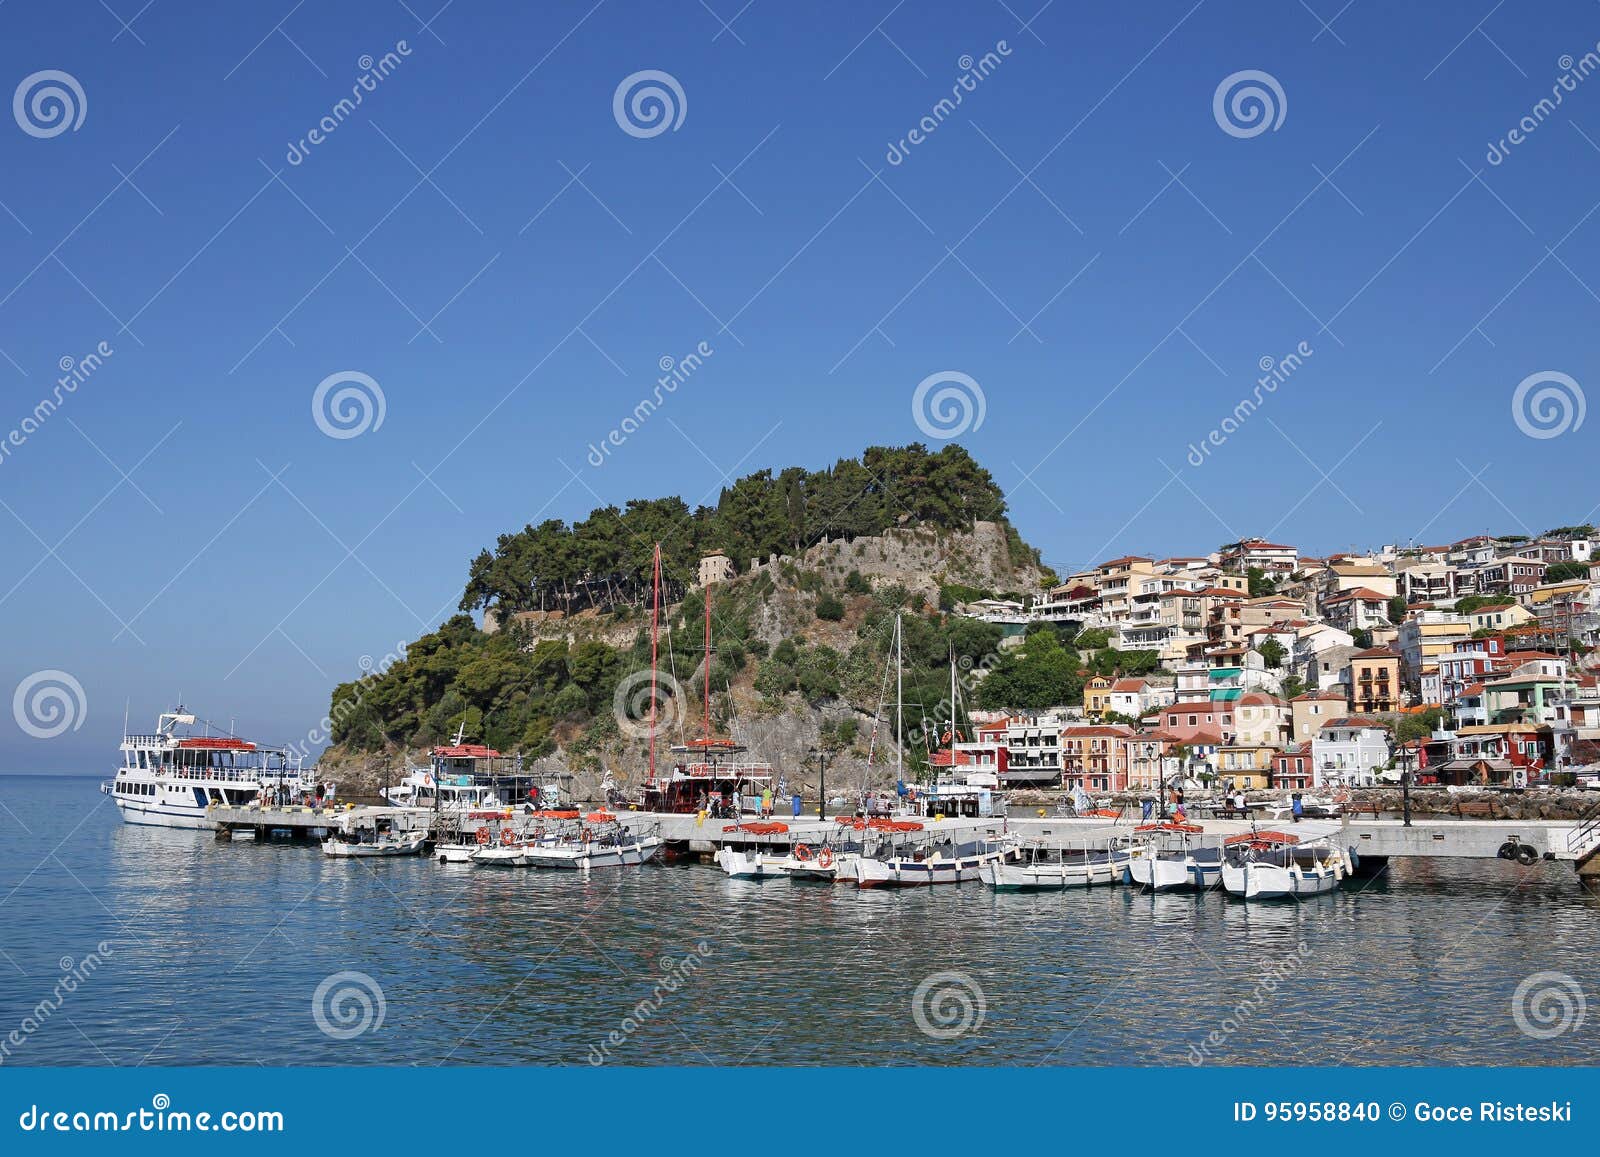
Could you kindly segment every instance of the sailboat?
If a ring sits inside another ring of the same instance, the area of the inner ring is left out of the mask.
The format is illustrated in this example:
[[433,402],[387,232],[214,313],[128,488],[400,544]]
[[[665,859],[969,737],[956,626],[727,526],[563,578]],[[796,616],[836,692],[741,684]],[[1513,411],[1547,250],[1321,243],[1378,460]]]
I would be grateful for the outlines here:
[[705,593],[704,709],[702,735],[669,748],[676,758],[669,772],[658,771],[656,750],[659,661],[658,641],[661,606],[662,572],[660,544],[655,549],[651,644],[651,702],[647,775],[637,800],[641,811],[681,814],[707,813],[737,819],[743,801],[757,799],[773,788],[774,778],[770,764],[738,761],[735,757],[747,751],[746,746],[711,732],[710,707],[711,638],[709,585]]
[[[956,883],[979,880],[986,865],[1014,862],[1017,858],[1017,842],[1014,836],[966,838],[973,833],[938,833],[925,831],[921,823],[891,821],[886,824],[867,823],[868,836],[862,853],[854,859],[855,876],[858,887],[893,887]],[[952,651],[950,665],[951,682],[949,747],[950,767],[955,767],[957,694],[955,658]],[[899,625],[897,619],[897,646],[899,641]]]

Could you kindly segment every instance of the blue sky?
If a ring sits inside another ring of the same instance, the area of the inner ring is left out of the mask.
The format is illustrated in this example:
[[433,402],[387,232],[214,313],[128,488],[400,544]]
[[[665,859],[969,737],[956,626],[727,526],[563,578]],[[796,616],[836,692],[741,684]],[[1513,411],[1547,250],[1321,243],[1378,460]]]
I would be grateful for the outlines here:
[[[910,401],[929,374],[965,373],[982,393],[985,418],[959,439],[997,475],[1023,533],[1061,570],[1120,553],[1201,553],[1236,535],[1262,534],[1317,553],[1362,544],[1532,530],[1595,516],[1585,467],[1600,421],[1533,439],[1513,420],[1513,392],[1534,373],[1599,381],[1600,77],[1581,80],[1495,165],[1485,156],[1600,40],[1600,8],[1579,0],[1545,5],[1301,3],[748,3],[485,4],[382,0],[323,6],[11,1],[0,8],[0,74],[9,92],[44,69],[69,73],[84,95],[77,128],[0,117],[0,431],[15,430],[53,388],[61,359],[113,352],[0,462],[0,692],[41,671],[67,671],[85,690],[79,726],[47,741],[0,726],[0,769],[102,771],[110,764],[125,702],[141,723],[176,697],[248,734],[292,741],[317,723],[331,686],[452,612],[470,556],[504,530],[640,495],[712,499],[723,478],[770,466],[821,465],[871,444],[925,440]],[[383,396],[383,421],[352,438],[326,436],[311,411],[318,383],[347,371],[367,375]],[[676,129],[623,131],[612,102],[623,79],[647,69],[670,74],[683,94]],[[1275,129],[1225,131],[1212,102],[1225,77],[1266,72],[1283,93]],[[713,354],[597,468],[588,452],[653,390],[659,363],[706,344]],[[1304,344],[1304,363],[1206,457],[1190,453],[1255,387],[1260,365]],[[390,51],[398,62],[297,164],[287,154]],[[996,61],[947,116],[933,111],[986,52]],[[893,164],[886,153],[930,114],[937,126]]]

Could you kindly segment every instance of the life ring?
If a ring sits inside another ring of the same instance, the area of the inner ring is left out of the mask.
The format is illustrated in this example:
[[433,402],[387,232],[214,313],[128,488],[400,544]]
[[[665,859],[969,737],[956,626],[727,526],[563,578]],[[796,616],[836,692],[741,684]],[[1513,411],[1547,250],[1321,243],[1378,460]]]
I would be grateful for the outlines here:
[[832,866],[834,862],[834,856],[831,848],[824,846],[817,854],[817,862],[820,868],[828,868]]
[[511,846],[517,842],[517,835],[513,829],[508,828],[501,830],[500,841],[503,846]]
[[812,860],[813,854],[809,846],[804,843],[800,843],[795,846],[794,854],[796,859],[802,862],[808,862]]
[[492,837],[487,827],[479,827],[476,832],[476,842],[480,845],[488,845],[491,841]]

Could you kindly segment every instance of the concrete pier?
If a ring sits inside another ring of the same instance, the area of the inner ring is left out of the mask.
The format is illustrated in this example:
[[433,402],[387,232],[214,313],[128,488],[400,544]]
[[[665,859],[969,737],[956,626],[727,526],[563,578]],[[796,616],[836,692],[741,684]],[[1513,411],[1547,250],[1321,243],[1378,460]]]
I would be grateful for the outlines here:
[[[1585,875],[1600,874],[1600,824],[1563,820],[1509,820],[1414,817],[1410,827],[1398,819],[1347,818],[1292,821],[1206,819],[1198,822],[1203,831],[1192,838],[1207,845],[1256,829],[1290,831],[1305,840],[1330,837],[1372,861],[1399,857],[1501,858],[1571,862]],[[630,811],[616,813],[619,820],[635,833],[660,835],[669,845],[688,853],[710,854],[725,843],[758,847],[787,847],[799,841],[815,844],[855,837],[856,833],[828,818],[774,816],[770,821],[786,824],[784,832],[763,834],[736,827],[731,819]],[[1132,834],[1138,817],[1124,819],[1015,816],[921,820],[925,834],[964,841],[1011,833],[1027,845],[1055,849],[1101,849]],[[366,827],[383,818],[402,831],[430,826],[436,815],[429,809],[389,807],[215,806],[209,812],[221,835],[246,827],[263,836],[278,828],[306,836],[348,821]],[[522,833],[556,822],[517,810],[500,822]],[[745,816],[744,824],[760,822]]]

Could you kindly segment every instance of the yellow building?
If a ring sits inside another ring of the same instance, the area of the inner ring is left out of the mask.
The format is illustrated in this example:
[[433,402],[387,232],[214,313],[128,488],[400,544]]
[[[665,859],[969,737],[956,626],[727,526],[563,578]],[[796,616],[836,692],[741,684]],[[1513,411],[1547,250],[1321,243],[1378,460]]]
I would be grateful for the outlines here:
[[1111,695],[1115,681],[1112,677],[1096,675],[1087,681],[1084,690],[1084,708],[1087,715],[1097,717],[1102,716],[1111,709]]
[[1280,750],[1277,746],[1240,744],[1220,747],[1216,753],[1214,766],[1223,785],[1232,780],[1233,790],[1266,790],[1270,785],[1274,759]]

